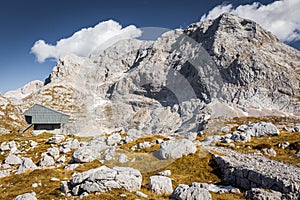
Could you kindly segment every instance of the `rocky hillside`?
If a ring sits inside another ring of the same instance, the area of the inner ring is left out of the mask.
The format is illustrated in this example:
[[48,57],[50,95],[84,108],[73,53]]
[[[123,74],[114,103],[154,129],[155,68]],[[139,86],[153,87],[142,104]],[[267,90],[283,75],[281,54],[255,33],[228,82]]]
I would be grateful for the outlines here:
[[19,109],[13,105],[10,101],[0,94],[0,133],[8,133],[12,131],[14,131],[21,130],[24,125],[26,124],[25,119],[24,120],[21,112],[20,109]]
[[299,86],[300,52],[280,42],[275,36],[263,29],[253,21],[243,19],[231,14],[223,14],[218,19],[195,23],[183,30],[169,31],[153,42],[136,40],[123,40],[104,50],[96,50],[87,58],[70,55],[61,58],[46,81],[44,86],[34,91],[22,99],[18,106],[24,110],[35,103],[39,103],[69,114],[81,133],[85,134],[87,128],[98,132],[122,127],[126,130],[134,129],[140,132],[170,134],[176,132],[197,131],[201,130],[209,118],[245,116],[276,115],[283,115],[294,116],[299,114]]
[[42,87],[44,86],[44,84],[43,82],[39,80],[35,80],[30,82],[24,86],[16,90],[9,91],[3,95],[5,96],[5,97],[13,101],[17,102],[21,100],[32,93],[36,91]]

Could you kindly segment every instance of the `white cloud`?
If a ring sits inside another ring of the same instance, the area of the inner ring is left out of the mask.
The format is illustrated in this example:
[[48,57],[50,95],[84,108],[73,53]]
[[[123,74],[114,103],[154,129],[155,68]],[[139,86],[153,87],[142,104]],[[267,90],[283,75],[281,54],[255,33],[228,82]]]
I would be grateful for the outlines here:
[[47,58],[51,58],[58,59],[62,56],[69,54],[74,54],[80,56],[87,56],[95,49],[104,49],[120,40],[134,38],[139,37],[142,33],[139,29],[132,25],[128,26],[124,28],[118,23],[112,20],[107,20],[109,21],[102,22],[93,27],[88,28],[84,28],[79,31],[74,33],[71,37],[60,40],[56,42],[56,45],[47,44],[44,40],[37,40],[31,49],[31,53],[33,53],[37,58],[38,62],[44,62]]
[[250,19],[255,21],[261,25],[262,27],[276,35],[280,39],[287,42],[299,40],[300,38],[300,17],[299,13],[300,7],[300,0],[282,0],[280,1],[276,1],[267,5],[263,5],[257,2],[250,5],[241,5],[235,8],[231,4],[225,5],[221,5],[217,6],[211,10],[208,14],[201,17],[201,21],[208,19],[212,19],[217,18],[221,14],[225,12],[230,12],[244,18]]

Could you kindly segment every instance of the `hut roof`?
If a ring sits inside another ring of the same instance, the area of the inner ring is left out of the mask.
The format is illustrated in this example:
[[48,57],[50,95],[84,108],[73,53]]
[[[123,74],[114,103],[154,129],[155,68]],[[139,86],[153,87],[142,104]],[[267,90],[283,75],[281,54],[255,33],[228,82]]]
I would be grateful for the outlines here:
[[22,114],[25,116],[31,116],[32,118],[31,120],[32,124],[55,124],[68,123],[69,119],[70,116],[52,109],[45,106],[38,104],[36,104]]

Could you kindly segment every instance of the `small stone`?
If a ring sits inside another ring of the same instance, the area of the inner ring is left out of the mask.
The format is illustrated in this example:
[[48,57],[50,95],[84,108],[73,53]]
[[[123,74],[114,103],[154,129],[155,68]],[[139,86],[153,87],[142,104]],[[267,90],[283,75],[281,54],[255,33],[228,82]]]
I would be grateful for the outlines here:
[[53,177],[49,180],[52,182],[56,182],[61,180],[60,179]]
[[38,143],[32,140],[29,140],[30,147],[35,148],[38,144]]
[[32,186],[34,188],[38,187],[38,183],[33,183]]
[[232,188],[230,191],[231,193],[236,194],[240,194],[242,192],[237,188]]
[[158,172],[157,175],[163,176],[167,176],[167,177],[171,176],[171,171],[169,170],[164,170],[166,171]]
[[74,170],[80,165],[78,164],[72,164],[65,166],[64,169],[65,170],[69,171]]
[[127,195],[125,194],[120,194],[120,197],[123,198],[127,198]]
[[143,193],[144,192],[138,191],[136,191],[136,195],[143,198],[148,198],[148,195]]

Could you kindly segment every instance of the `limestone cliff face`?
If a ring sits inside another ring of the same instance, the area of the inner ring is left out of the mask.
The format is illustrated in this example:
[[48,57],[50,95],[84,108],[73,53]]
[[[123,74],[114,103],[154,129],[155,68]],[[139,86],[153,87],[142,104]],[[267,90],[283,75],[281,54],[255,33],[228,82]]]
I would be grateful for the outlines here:
[[208,52],[218,68],[224,83],[223,96],[225,100],[235,103],[244,107],[265,108],[274,108],[296,113],[300,111],[297,103],[300,92],[300,76],[299,72],[300,68],[300,52],[281,42],[272,34],[263,29],[261,26],[250,20],[240,18],[231,14],[224,14],[215,20],[210,20],[190,25],[185,31],[185,33],[201,44]]
[[105,50],[96,50],[88,57],[80,57],[71,55],[61,58],[46,81],[46,85],[23,99],[19,106],[24,110],[34,103],[40,103],[71,115],[73,121],[81,132],[94,131],[123,127],[127,130],[136,129],[142,132],[169,134],[176,132],[199,131],[209,117],[232,117],[242,115],[260,115],[299,114],[300,78],[300,52],[282,43],[273,35],[263,29],[253,21],[243,19],[231,14],[224,14],[215,20],[209,20],[192,24],[184,30],[179,29],[167,32],[155,41],[126,40],[120,41]]

